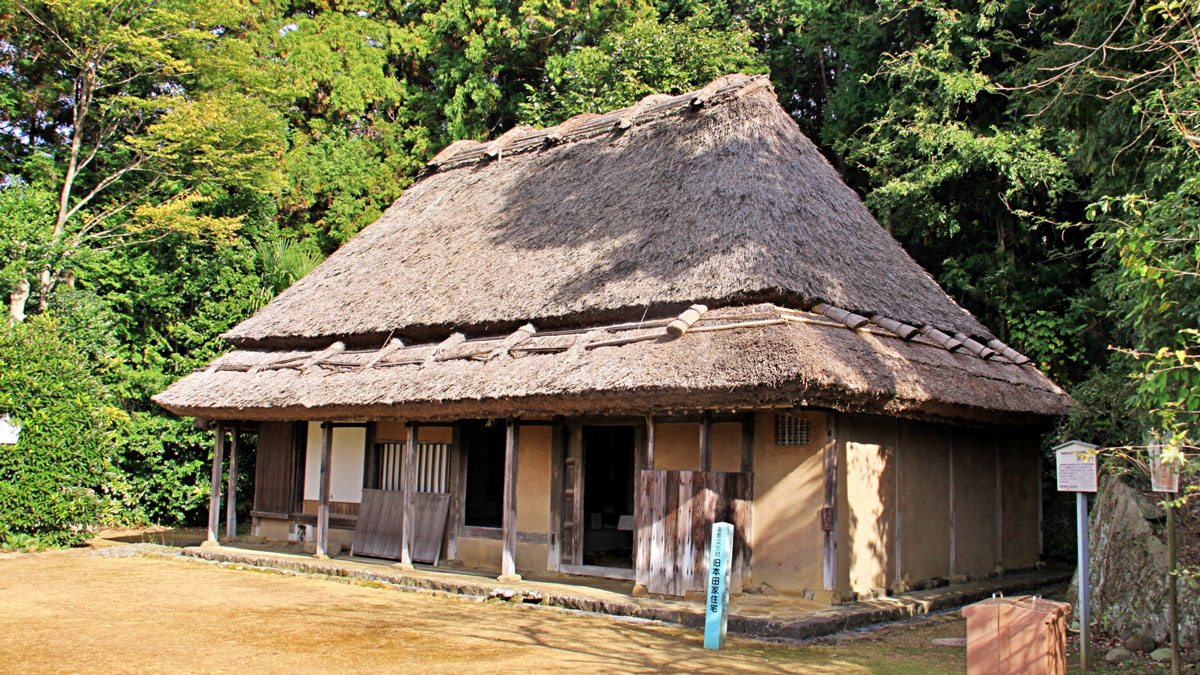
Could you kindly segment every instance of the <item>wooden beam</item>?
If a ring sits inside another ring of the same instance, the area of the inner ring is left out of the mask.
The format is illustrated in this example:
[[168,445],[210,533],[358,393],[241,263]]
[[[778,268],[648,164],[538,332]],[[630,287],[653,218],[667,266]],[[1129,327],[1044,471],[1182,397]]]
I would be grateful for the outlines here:
[[[472,526],[460,526],[458,534],[460,538],[503,541],[503,528]],[[517,531],[517,543],[524,544],[549,545],[551,540],[551,535],[543,532],[535,532]]]
[[220,542],[218,537],[221,499],[221,484],[225,438],[224,424],[217,422],[215,429],[214,451],[211,477],[210,498],[208,531],[206,543],[214,545]]
[[656,423],[654,415],[647,415],[646,420],[646,436],[647,440],[646,455],[646,470],[655,470],[655,445]]
[[322,446],[320,458],[319,477],[319,498],[317,519],[315,556],[326,557],[328,548],[329,508],[331,485],[331,468],[333,427],[331,423],[325,422],[322,429]]
[[408,423],[407,428],[407,440],[404,446],[402,476],[403,496],[402,527],[401,564],[412,566],[412,552],[413,532],[415,525],[415,494],[417,486],[417,468],[416,455],[418,443],[418,424]]
[[550,539],[547,551],[547,570],[558,571],[562,560],[562,515],[564,498],[565,438],[565,427],[562,417],[557,417],[551,431],[550,478],[550,522],[549,527]]
[[237,536],[237,524],[236,509],[237,503],[238,461],[241,431],[239,426],[234,425],[231,435],[229,470],[226,493],[226,538],[232,538]]
[[741,472],[746,473],[753,473],[754,469],[755,420],[755,415],[752,411],[742,414],[741,425]]
[[503,542],[501,576],[511,578],[517,575],[515,562],[517,537],[518,460],[519,440],[519,427],[511,417],[506,422],[505,476],[503,498]]
[[700,471],[705,472],[711,471],[712,459],[712,449],[711,445],[712,429],[712,416],[710,412],[706,411],[702,415],[700,424],[699,445],[699,461]]

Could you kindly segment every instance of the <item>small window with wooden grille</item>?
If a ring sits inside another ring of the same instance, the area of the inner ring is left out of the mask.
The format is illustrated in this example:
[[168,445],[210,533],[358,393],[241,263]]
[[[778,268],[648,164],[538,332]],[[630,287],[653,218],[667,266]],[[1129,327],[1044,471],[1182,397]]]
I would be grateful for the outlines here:
[[806,418],[790,414],[782,413],[776,415],[775,436],[775,444],[779,446],[808,446],[811,442],[811,428],[810,421]]
[[[416,480],[418,492],[444,493],[449,492],[448,479],[448,470],[450,445],[443,443],[418,443],[416,457]],[[364,487],[387,490],[402,490],[404,442],[380,442],[375,444],[375,476],[367,476]]]

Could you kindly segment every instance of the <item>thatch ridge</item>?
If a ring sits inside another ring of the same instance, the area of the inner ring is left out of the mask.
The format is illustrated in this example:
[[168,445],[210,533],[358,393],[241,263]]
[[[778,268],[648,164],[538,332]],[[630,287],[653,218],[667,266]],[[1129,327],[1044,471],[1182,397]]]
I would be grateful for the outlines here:
[[[544,333],[528,327],[520,341],[512,335],[492,335],[450,344],[388,345],[382,358],[372,349],[234,350],[155,397],[157,403],[178,414],[220,419],[335,419],[366,418],[449,419],[466,416],[643,413],[648,410],[724,409],[808,405],[853,412],[887,414],[919,419],[1036,424],[1068,410],[1069,398],[1032,365],[1018,365],[995,352],[985,358],[969,350],[950,351],[919,336],[906,340],[874,322],[854,330],[827,317],[769,304],[708,311],[676,340],[666,335],[670,317],[636,324]],[[503,358],[492,357],[503,346]]]
[[768,301],[806,308],[824,301],[865,316],[883,315],[904,323],[968,335],[984,345],[994,336],[956,305],[881,227],[779,105],[766,77],[733,75],[712,87],[581,120],[556,138],[556,129],[516,131],[501,143],[456,143],[377,221],[328,258],[321,266],[225,336],[245,347],[311,347],[342,338],[349,347],[380,344],[391,335],[411,341],[439,340],[455,331],[508,333],[530,320],[542,328],[574,327],[679,311],[696,302],[718,307]]

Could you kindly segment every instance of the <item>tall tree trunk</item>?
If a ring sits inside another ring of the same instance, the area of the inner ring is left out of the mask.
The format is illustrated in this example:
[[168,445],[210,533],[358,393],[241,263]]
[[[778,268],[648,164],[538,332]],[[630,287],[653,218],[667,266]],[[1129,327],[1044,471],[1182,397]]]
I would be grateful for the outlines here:
[[9,311],[9,318],[10,324],[15,324],[24,321],[26,315],[24,310],[30,294],[30,285],[27,279],[21,279],[17,284],[16,289],[10,293],[9,302],[10,306]]

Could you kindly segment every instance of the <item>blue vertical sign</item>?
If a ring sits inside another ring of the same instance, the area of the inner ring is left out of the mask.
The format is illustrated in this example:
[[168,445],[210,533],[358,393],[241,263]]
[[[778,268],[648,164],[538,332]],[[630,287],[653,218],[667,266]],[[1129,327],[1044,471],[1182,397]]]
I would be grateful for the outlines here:
[[713,524],[712,531],[710,555],[710,567],[706,585],[706,614],[704,647],[708,649],[719,649],[724,645],[727,629],[730,569],[732,562],[732,548],[734,529],[731,523],[718,522]]

